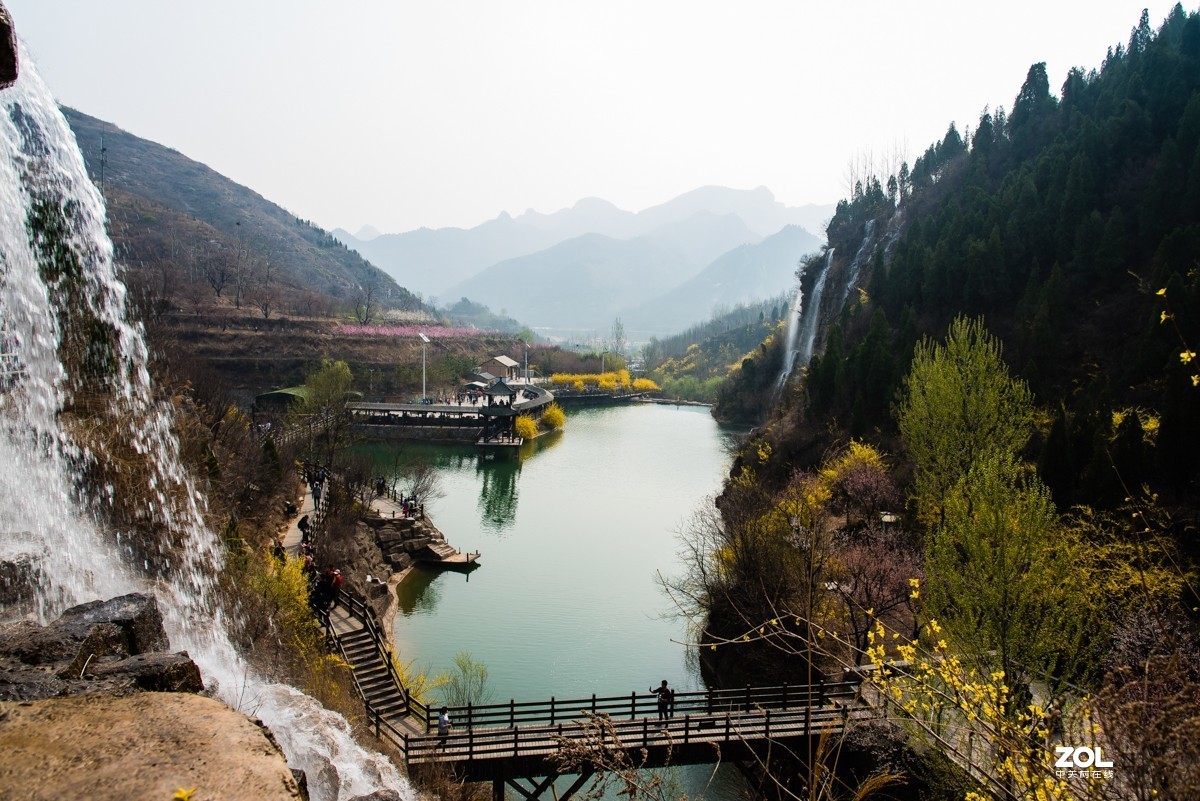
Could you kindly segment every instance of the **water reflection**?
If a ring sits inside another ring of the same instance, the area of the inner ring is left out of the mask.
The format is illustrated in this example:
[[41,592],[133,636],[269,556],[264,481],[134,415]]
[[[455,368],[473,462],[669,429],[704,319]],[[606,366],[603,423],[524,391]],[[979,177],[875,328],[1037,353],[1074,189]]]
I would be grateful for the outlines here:
[[437,606],[441,597],[440,583],[435,580],[439,577],[439,572],[414,567],[411,572],[399,585],[396,590],[399,606],[399,613],[408,618],[417,613],[423,614],[432,612]]
[[478,506],[481,524],[483,528],[503,534],[512,526],[516,514],[518,497],[517,478],[521,469],[521,456],[515,458],[487,460],[480,459],[476,466],[480,486]]

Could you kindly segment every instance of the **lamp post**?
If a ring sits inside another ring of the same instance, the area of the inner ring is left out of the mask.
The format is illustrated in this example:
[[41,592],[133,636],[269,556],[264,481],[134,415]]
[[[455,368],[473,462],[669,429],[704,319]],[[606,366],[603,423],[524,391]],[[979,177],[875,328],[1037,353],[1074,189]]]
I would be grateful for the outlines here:
[[430,341],[428,337],[421,331],[418,335],[419,335],[423,343],[422,348],[422,403],[426,403],[426,349],[427,345]]

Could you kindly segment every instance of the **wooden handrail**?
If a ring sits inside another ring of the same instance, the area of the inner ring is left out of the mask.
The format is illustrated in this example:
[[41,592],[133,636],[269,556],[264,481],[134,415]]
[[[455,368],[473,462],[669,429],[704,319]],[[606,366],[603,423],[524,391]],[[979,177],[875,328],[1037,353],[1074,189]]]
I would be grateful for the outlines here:
[[[574,699],[552,698],[548,701],[517,702],[514,698],[502,703],[449,707],[451,718],[465,726],[534,725],[541,723],[556,723],[561,720],[579,720],[595,714],[625,715],[631,718],[656,717],[658,713],[658,695],[651,693],[639,694],[635,692],[628,695],[603,697],[592,696]],[[759,709],[787,710],[796,707],[827,704],[833,700],[853,698],[859,687],[855,681],[819,683],[815,685],[782,685],[771,687],[754,687],[735,690],[707,690],[675,693],[674,714],[709,714],[725,711],[751,711]]]
[[[874,717],[877,711],[867,707],[821,707],[806,713],[796,710],[781,712],[767,710],[752,713],[732,712],[708,716],[687,716],[664,721],[652,721],[647,718],[630,721],[608,721],[624,748],[642,748],[671,742],[688,744],[697,741],[724,743],[777,737],[798,736],[845,727],[852,720],[862,720]],[[458,733],[410,736],[404,739],[404,748],[407,759],[440,756],[459,756],[471,759],[519,757],[524,754],[543,754],[561,739],[584,735],[589,729],[585,720],[552,725],[508,728],[471,729]]]

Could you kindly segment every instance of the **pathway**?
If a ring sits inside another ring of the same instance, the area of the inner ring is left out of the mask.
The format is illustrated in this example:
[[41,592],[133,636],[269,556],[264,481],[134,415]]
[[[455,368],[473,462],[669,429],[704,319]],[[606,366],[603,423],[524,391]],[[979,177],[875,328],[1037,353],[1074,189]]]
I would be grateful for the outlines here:
[[287,529],[281,537],[280,541],[286,552],[291,556],[299,555],[302,535],[297,523],[304,515],[308,515],[311,522],[316,516],[316,506],[309,486],[302,480],[304,490],[298,506],[299,510],[290,521]]

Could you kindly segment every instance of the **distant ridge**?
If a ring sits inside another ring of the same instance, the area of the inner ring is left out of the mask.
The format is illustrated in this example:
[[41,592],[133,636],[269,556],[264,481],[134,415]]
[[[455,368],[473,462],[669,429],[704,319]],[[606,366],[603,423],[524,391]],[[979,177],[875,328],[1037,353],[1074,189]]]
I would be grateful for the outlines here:
[[790,291],[796,285],[796,272],[803,257],[818,250],[824,242],[800,226],[790,225],[757,243],[744,244],[720,256],[696,276],[664,293],[636,306],[621,311],[620,315],[628,330],[660,336],[673,334],[709,319],[719,310],[768,298]]
[[720,255],[743,244],[761,240],[737,215],[701,211],[682,221],[662,225],[647,234],[630,239],[619,239],[599,233],[589,233],[560,243],[539,252],[498,263],[447,291],[450,298],[469,297],[538,327],[607,330],[620,310],[636,300],[656,296],[690,279]]
[[601,198],[584,198],[570,208],[548,213],[529,210],[516,217],[504,213],[474,228],[420,229],[408,232],[383,234],[368,241],[339,229],[337,237],[387,271],[403,285],[455,301],[451,289],[496,264],[545,250],[558,244],[591,232],[622,241],[649,234],[661,226],[685,221],[701,211],[717,216],[736,215],[757,240],[776,233],[787,225],[798,225],[822,234],[821,224],[833,215],[834,207],[813,205],[796,208],[782,205],[765,186],[746,191],[713,186],[700,188],[637,213],[626,211]]

